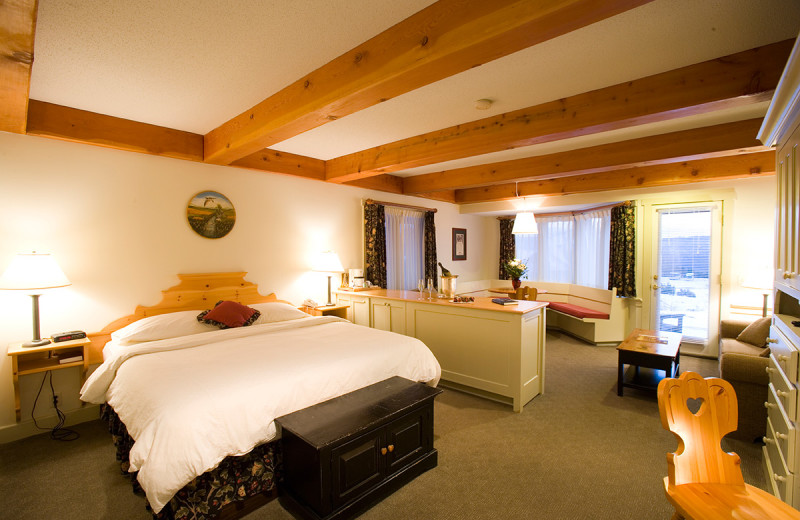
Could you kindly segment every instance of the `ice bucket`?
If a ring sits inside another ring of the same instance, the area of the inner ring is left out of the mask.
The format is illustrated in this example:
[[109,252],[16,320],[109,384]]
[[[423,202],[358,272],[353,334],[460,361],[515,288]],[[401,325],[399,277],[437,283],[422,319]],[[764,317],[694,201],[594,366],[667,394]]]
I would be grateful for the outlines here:
[[440,292],[444,294],[448,298],[453,298],[455,294],[456,288],[456,279],[459,275],[452,275],[448,277],[442,276],[440,278]]

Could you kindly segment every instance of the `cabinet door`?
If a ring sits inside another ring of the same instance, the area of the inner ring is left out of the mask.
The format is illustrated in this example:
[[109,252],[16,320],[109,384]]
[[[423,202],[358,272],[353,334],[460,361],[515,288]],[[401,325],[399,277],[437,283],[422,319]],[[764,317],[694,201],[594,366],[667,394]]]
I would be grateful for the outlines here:
[[387,452],[387,473],[391,474],[410,464],[422,455],[431,451],[433,447],[433,413],[431,404],[413,412],[393,422],[387,426],[386,434]]
[[777,153],[777,207],[775,255],[776,259],[776,280],[796,289],[800,289],[800,227],[800,164],[798,160],[797,148],[800,141],[800,126]]
[[332,505],[334,509],[376,484],[382,479],[385,472],[385,456],[381,454],[381,448],[385,447],[383,433],[383,429],[368,433],[332,450],[331,454],[332,472],[331,490],[332,494]]
[[369,297],[353,295],[351,298],[352,320],[349,320],[356,324],[367,326],[370,326],[370,313],[369,304],[370,300]]
[[406,330],[405,321],[405,303],[391,300],[375,299],[374,297],[371,301],[371,327],[379,329],[404,334]]

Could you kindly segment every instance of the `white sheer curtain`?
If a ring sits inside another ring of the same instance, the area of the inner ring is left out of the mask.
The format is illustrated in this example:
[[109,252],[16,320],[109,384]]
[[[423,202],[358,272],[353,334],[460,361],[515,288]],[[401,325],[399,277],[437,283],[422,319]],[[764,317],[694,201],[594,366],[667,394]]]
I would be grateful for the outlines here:
[[514,236],[515,244],[515,256],[526,264],[528,268],[527,274],[521,278],[524,280],[540,280],[539,273],[539,234],[518,234]]
[[424,278],[424,212],[389,206],[385,206],[386,247],[387,279],[387,289],[411,290],[416,289],[418,280]]
[[611,212],[610,208],[575,215],[576,230],[575,273],[575,283],[581,285],[607,289],[608,283],[610,236],[610,216]]
[[574,283],[575,235],[574,217],[568,214],[567,216],[537,217],[539,241],[539,280],[554,282]]

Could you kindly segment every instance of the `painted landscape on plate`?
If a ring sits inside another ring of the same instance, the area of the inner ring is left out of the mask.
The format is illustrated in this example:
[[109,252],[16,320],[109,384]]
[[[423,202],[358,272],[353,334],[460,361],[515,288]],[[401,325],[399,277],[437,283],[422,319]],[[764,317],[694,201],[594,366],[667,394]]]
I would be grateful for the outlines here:
[[187,218],[192,229],[203,237],[215,239],[220,238],[228,234],[234,226],[236,218],[235,210],[230,200],[222,194],[212,191],[203,191],[192,197],[187,207]]

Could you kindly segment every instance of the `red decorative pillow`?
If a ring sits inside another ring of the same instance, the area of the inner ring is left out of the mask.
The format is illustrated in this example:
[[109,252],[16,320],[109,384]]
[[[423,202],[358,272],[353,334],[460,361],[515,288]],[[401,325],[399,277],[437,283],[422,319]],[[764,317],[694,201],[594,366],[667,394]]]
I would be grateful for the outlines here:
[[240,327],[250,325],[257,320],[261,313],[257,310],[233,301],[219,301],[213,309],[201,312],[197,317],[198,321],[217,326],[221,329]]

